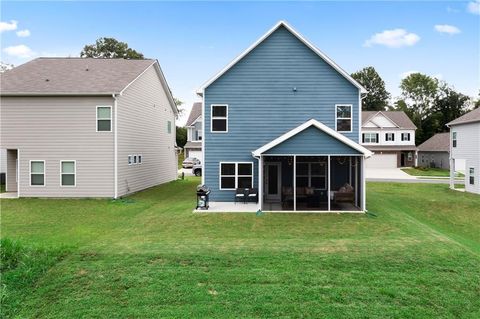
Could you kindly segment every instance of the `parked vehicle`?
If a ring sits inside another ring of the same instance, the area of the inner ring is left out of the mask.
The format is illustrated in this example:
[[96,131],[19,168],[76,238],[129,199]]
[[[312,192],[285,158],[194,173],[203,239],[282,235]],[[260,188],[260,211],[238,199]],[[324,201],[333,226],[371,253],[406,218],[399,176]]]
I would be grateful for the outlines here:
[[202,176],[202,166],[200,162],[196,164],[195,164],[192,169],[192,173],[196,176]]
[[199,163],[200,163],[199,159],[192,157],[187,157],[182,163],[182,167],[185,168],[193,168],[193,166]]

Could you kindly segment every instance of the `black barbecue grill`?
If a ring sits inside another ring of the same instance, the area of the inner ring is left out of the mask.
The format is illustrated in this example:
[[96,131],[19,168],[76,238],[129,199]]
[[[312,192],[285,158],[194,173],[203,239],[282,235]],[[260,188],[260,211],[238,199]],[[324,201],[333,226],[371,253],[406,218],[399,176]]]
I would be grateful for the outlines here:
[[209,199],[210,189],[205,185],[201,185],[197,186],[197,202],[196,209],[203,209],[208,210],[209,206]]

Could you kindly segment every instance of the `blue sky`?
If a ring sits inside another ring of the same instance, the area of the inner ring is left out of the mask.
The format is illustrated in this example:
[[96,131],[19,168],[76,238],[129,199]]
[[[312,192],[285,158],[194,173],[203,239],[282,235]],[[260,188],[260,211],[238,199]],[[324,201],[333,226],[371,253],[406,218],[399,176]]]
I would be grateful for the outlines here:
[[463,93],[471,96],[477,95],[480,85],[480,0],[471,1],[407,2],[345,2],[113,2],[1,2],[1,60],[18,65],[38,56],[77,56],[85,44],[93,43],[98,37],[107,36],[126,42],[133,48],[144,53],[146,57],[158,59],[175,96],[185,101],[188,114],[192,101],[198,100],[194,93],[195,89],[221,69],[280,20],[285,20],[349,73],[370,65],[374,66],[386,82],[388,90],[396,97],[401,93],[398,87],[403,74],[413,71],[417,71],[441,78]]

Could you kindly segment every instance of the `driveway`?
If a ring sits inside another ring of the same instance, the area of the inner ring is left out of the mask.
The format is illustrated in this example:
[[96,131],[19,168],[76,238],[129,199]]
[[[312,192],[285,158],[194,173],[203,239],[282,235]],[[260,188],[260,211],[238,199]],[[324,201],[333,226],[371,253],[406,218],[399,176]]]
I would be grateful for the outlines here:
[[183,171],[184,175],[185,176],[194,176],[194,174],[192,172],[192,168],[182,168],[178,170],[178,174],[181,175]]
[[366,168],[366,176],[367,180],[371,179],[378,180],[383,180],[381,179],[390,180],[416,180],[416,178],[406,173],[399,168]]

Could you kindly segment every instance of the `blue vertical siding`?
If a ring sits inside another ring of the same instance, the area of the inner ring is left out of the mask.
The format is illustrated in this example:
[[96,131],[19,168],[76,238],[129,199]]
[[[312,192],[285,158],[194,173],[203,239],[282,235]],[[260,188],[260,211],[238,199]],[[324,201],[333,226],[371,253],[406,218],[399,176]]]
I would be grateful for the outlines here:
[[[359,90],[315,53],[308,48],[285,28],[281,26],[259,45],[207,88],[204,93],[205,109],[204,119],[205,125],[204,140],[205,164],[205,182],[212,190],[211,199],[215,201],[229,201],[233,199],[233,191],[219,191],[219,161],[253,161],[255,165],[254,182],[258,187],[258,161],[252,157],[251,152],[312,118],[316,119],[335,130],[335,104],[353,104],[353,131],[343,134],[358,143],[359,131],[359,108],[358,104]],[[210,133],[211,104],[228,104],[228,133]],[[329,152],[326,148],[324,154]]]

